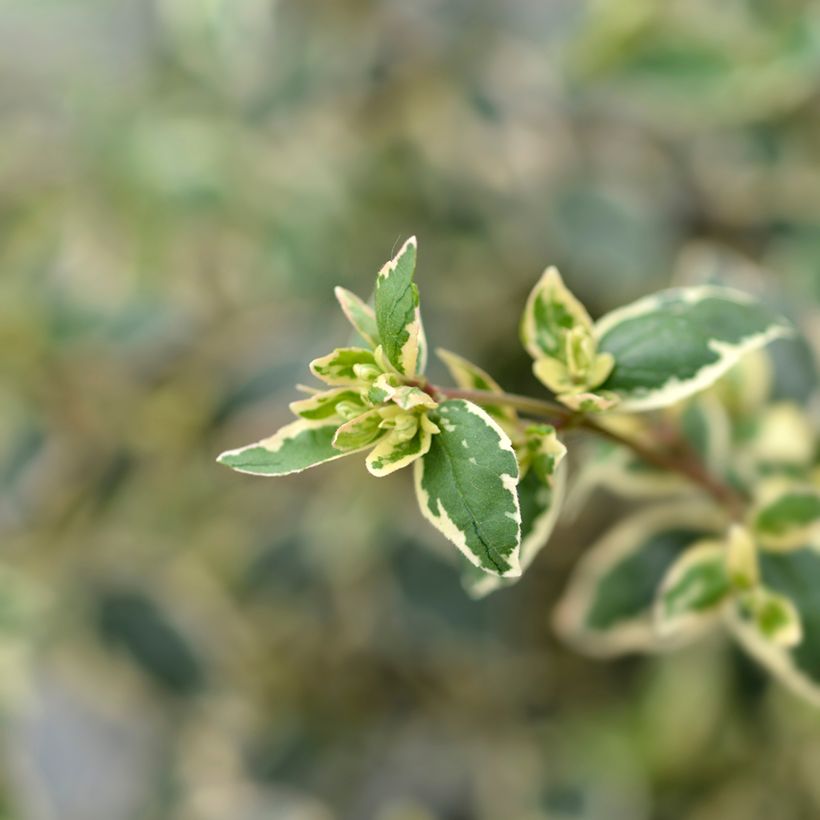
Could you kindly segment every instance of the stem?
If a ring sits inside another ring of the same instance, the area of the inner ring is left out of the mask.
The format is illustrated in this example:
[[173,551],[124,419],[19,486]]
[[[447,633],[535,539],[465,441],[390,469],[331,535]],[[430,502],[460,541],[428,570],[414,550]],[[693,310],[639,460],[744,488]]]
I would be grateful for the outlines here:
[[653,449],[640,442],[606,428],[592,418],[552,402],[520,395],[476,390],[442,388],[430,385],[430,393],[452,399],[462,399],[479,404],[500,404],[514,408],[529,416],[547,420],[558,428],[574,427],[585,430],[629,449],[641,460],[661,469],[677,473],[702,489],[727,510],[734,520],[741,520],[746,502],[739,492],[710,473],[692,451],[679,455],[674,452]]

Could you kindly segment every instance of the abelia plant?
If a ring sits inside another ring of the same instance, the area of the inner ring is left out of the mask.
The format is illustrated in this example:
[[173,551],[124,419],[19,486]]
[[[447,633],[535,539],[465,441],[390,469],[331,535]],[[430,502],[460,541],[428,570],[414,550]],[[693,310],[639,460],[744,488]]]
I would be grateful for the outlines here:
[[[378,274],[373,307],[343,288],[335,290],[340,305],[364,344],[337,349],[309,364],[312,373],[325,386],[290,404],[296,420],[263,441],[221,454],[218,461],[238,471],[263,476],[283,476],[354,453],[365,453],[366,469],[379,478],[412,465],[420,513],[464,554],[464,587],[477,598],[516,581],[545,546],[564,506],[576,511],[599,486],[627,498],[649,498],[653,503],[620,521],[583,555],[553,616],[558,633],[580,650],[598,656],[672,649],[721,624],[754,656],[797,691],[820,704],[820,530],[820,442],[816,423],[799,404],[766,401],[767,358],[761,351],[770,341],[795,333],[788,323],[745,293],[715,285],[675,288],[644,298],[593,321],[553,267],[545,272],[526,301],[520,339],[533,360],[533,373],[554,398],[507,394],[487,372],[453,352],[436,351],[455,385],[433,385],[425,376],[428,350],[414,277],[418,244],[411,237]],[[576,451],[572,484],[568,491],[567,439]]]

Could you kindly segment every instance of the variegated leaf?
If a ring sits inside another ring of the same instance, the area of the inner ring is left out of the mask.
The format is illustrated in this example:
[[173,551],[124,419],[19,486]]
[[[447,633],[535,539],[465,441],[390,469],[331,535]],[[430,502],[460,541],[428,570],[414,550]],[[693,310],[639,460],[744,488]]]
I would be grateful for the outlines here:
[[[551,484],[546,484],[533,469],[519,482],[518,491],[522,522],[521,533],[520,562],[522,573],[531,565],[537,555],[547,544],[560,515],[566,484],[567,469],[565,463],[560,463],[557,467]],[[511,585],[518,579],[514,578],[502,578],[486,573],[471,564],[466,564],[462,576],[462,583],[471,597],[480,598],[500,588]]]
[[748,530],[739,524],[733,524],[729,531],[726,548],[726,567],[730,582],[735,589],[742,590],[748,590],[757,586],[760,581],[760,572],[757,554],[757,548]]
[[334,447],[340,450],[347,451],[358,450],[370,446],[386,433],[382,426],[383,418],[382,413],[378,408],[374,408],[354,418],[338,427],[332,442]]
[[374,310],[355,294],[341,287],[335,287],[335,295],[345,315],[351,324],[365,342],[372,348],[377,347],[380,343],[378,330]]
[[437,406],[437,402],[428,393],[417,387],[403,384],[395,374],[387,373],[378,378],[374,383],[368,394],[371,400],[378,403],[392,402],[405,411],[417,408],[432,409]]
[[[729,622],[734,634],[745,649],[796,694],[816,705],[820,705],[820,604],[817,591],[820,587],[820,553],[814,548],[806,547],[798,550],[781,553],[760,553],[761,580],[766,590],[779,595],[794,607],[794,617],[800,624],[800,641],[792,646],[784,646],[766,636],[765,631],[784,634],[775,624],[779,621],[789,622],[790,617],[786,609],[768,613],[767,619],[775,621],[762,629],[758,618],[750,617],[739,607],[730,614]],[[785,626],[785,637],[794,637],[794,624]]]
[[783,550],[796,549],[810,543],[817,543],[820,538],[820,490],[811,486],[797,487],[786,487],[759,505],[752,515],[751,524],[754,535],[761,547],[771,550]]
[[[503,390],[499,385],[487,372],[460,356],[444,349],[438,348],[435,353],[445,366],[456,385],[462,389],[483,391],[501,394]],[[517,420],[517,413],[513,408],[499,404],[481,403],[482,408],[490,415],[498,420],[513,422]]]
[[715,619],[721,608],[729,599],[732,587],[726,565],[725,544],[720,540],[703,540],[687,549],[669,568],[661,584],[655,606],[655,622],[660,635],[665,636],[679,635],[692,632]]
[[522,343],[534,359],[540,359],[544,357],[561,358],[565,355],[565,337],[576,325],[591,330],[592,322],[585,308],[566,287],[556,267],[549,267],[530,293],[525,309],[520,330]]
[[562,393],[557,396],[558,400],[571,409],[577,412],[590,413],[600,413],[615,408],[619,402],[619,397],[610,391],[605,391],[598,393],[594,392],[584,391],[585,392]]
[[738,616],[752,622],[759,633],[765,640],[781,648],[788,649],[798,646],[804,637],[800,615],[794,603],[786,596],[774,592],[764,587],[760,586],[741,594],[738,601]]
[[488,572],[503,576],[517,576],[521,572],[519,560],[521,517],[516,489],[519,473],[517,460],[508,436],[486,412],[474,404],[461,400],[451,400],[441,404],[430,416],[440,429],[440,434],[434,435],[429,452],[415,464],[416,491],[421,511],[430,522],[460,549],[470,562]]
[[405,430],[399,429],[389,432],[374,448],[366,459],[366,466],[370,473],[377,477],[382,477],[410,465],[429,451],[433,435],[440,430],[423,414],[415,417],[415,432],[409,437]]
[[263,476],[282,476],[300,472],[315,465],[337,459],[347,454],[333,447],[333,440],[338,424],[333,422],[300,419],[282,428],[274,435],[257,443],[223,453],[218,457],[217,461],[239,472]]
[[381,371],[376,362],[373,352],[362,348],[340,348],[325,356],[313,360],[310,364],[310,370],[319,379],[330,385],[349,385],[353,383],[363,383],[377,378]]
[[555,612],[554,623],[560,636],[579,650],[595,656],[604,657],[639,651],[653,651],[670,648],[680,643],[680,638],[661,638],[654,627],[653,608],[658,590],[667,571],[686,549],[702,538],[722,534],[727,524],[721,512],[710,505],[680,502],[654,506],[621,521],[583,555]]
[[[327,420],[334,419],[341,423],[347,416],[349,407],[359,408],[359,414],[367,409],[359,391],[346,388],[337,388],[330,390],[316,393],[308,398],[292,402],[289,407],[294,414],[303,418],[311,420]],[[337,411],[338,405],[342,405],[342,412]]]
[[792,332],[786,323],[750,297],[742,293],[714,286],[668,290],[640,300],[606,315],[595,324],[595,331],[599,351],[614,355],[615,367],[601,387],[617,394],[621,400],[620,409],[627,411],[649,410],[673,404],[713,384],[746,354]]
[[420,316],[418,290],[413,280],[415,270],[417,245],[415,237],[411,237],[404,244],[395,257],[382,268],[378,275],[375,299],[375,313],[379,336],[386,358],[399,374],[411,377],[423,372],[426,362],[426,342]]

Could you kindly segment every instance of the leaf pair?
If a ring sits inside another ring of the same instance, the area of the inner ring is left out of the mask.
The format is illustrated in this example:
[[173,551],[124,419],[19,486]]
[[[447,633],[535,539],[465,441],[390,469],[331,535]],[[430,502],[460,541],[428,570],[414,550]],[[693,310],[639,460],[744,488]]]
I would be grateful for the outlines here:
[[534,359],[534,374],[570,408],[588,412],[617,408],[619,412],[649,410],[672,405],[710,386],[748,353],[792,332],[786,323],[747,295],[724,287],[704,286],[666,290],[611,312],[593,324],[584,308],[565,286],[555,268],[548,269],[530,295],[521,325],[522,342]]

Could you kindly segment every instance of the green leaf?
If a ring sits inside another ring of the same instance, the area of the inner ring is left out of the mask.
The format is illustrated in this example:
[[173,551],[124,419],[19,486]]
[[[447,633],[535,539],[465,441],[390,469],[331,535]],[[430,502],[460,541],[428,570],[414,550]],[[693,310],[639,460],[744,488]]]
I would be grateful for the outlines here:
[[[501,394],[504,392],[500,386],[487,372],[460,356],[444,349],[438,348],[435,353],[445,366],[456,385],[462,389],[471,390],[478,390]],[[513,422],[517,420],[517,414],[515,410],[508,406],[483,403],[480,406],[495,419]]]
[[577,326],[590,330],[592,326],[592,322],[585,308],[566,287],[556,267],[549,267],[530,293],[525,309],[520,329],[521,340],[524,346],[533,358],[540,359],[544,357],[561,358],[565,355],[565,339],[568,333]]
[[417,245],[415,237],[411,237],[404,244],[395,257],[382,268],[378,275],[375,299],[375,314],[379,336],[386,358],[397,371],[408,378],[424,371],[426,344],[420,316],[418,290],[413,280],[415,270]]
[[645,298],[602,317],[595,327],[599,350],[614,355],[615,367],[600,388],[616,393],[621,399],[620,410],[631,411],[649,410],[673,404],[711,385],[746,354],[763,346],[774,339],[791,334],[790,328],[764,306],[742,293],[713,285],[670,290]]
[[556,608],[554,621],[558,634],[582,652],[603,657],[631,652],[661,649],[676,642],[658,635],[654,627],[653,608],[660,585],[668,570],[685,550],[698,540],[723,532],[726,522],[714,507],[702,504],[677,502],[654,506],[621,521],[585,553],[574,572],[567,590]]
[[380,343],[378,328],[373,309],[355,294],[341,287],[335,287],[335,295],[345,315],[351,324],[365,342],[372,348],[377,347]]
[[521,516],[516,488],[519,474],[518,464],[509,438],[492,418],[477,405],[461,400],[443,402],[430,416],[440,429],[440,433],[434,436],[428,453],[416,462],[415,475],[417,496],[422,513],[432,524],[457,546],[472,563],[488,572],[503,576],[520,575],[519,557]]
[[[758,618],[745,616],[741,606],[730,622],[733,632],[743,647],[775,676],[797,694],[815,704],[820,706],[820,595],[820,554],[813,547],[782,553],[761,553],[759,557],[762,581],[766,589],[781,596],[795,608],[794,616],[801,625],[801,641],[792,647],[783,647],[765,635]],[[779,615],[768,613],[763,620],[778,621]],[[770,623],[762,626],[769,633],[774,626]],[[781,613],[788,619],[788,613]]]
[[698,542],[683,553],[668,570],[661,585],[655,608],[655,622],[661,635],[666,636],[689,632],[708,621],[728,599],[732,591],[732,587],[726,565],[726,546],[721,540],[708,540]]
[[382,372],[377,364],[373,352],[362,348],[350,347],[352,348],[338,348],[328,355],[313,360],[310,364],[310,369],[314,376],[330,385],[349,385],[353,383],[363,383],[373,380]]
[[[308,398],[292,402],[289,406],[291,411],[296,415],[309,420],[337,420],[340,424],[346,417],[350,407],[359,408],[359,412],[363,412],[367,409],[359,391],[346,388],[337,388],[331,390],[317,393],[312,395]],[[342,414],[336,409],[342,404]]]
[[[530,470],[518,485],[518,494],[522,520],[521,533],[520,562],[522,573],[531,565],[537,555],[548,542],[560,514],[566,486],[566,467],[563,462],[556,469],[551,485],[544,482],[535,470]],[[463,585],[472,598],[480,598],[500,588],[512,585],[518,579],[512,578],[502,578],[489,574],[470,564],[465,565],[462,576]]]
[[439,428],[424,415],[408,417],[414,422],[411,428],[398,428],[389,433],[377,444],[366,459],[366,466],[370,473],[377,477],[382,477],[410,465],[429,451],[433,435],[439,432]]
[[337,429],[337,423],[324,421],[312,421],[301,419],[282,428],[273,436],[251,445],[222,453],[216,461],[239,472],[263,476],[282,476],[300,472],[315,465],[337,459],[345,455],[333,446],[332,442]]
[[820,491],[811,487],[785,489],[767,502],[759,506],[753,516],[752,527],[760,545],[766,549],[783,550],[799,548],[816,540],[820,530]]

